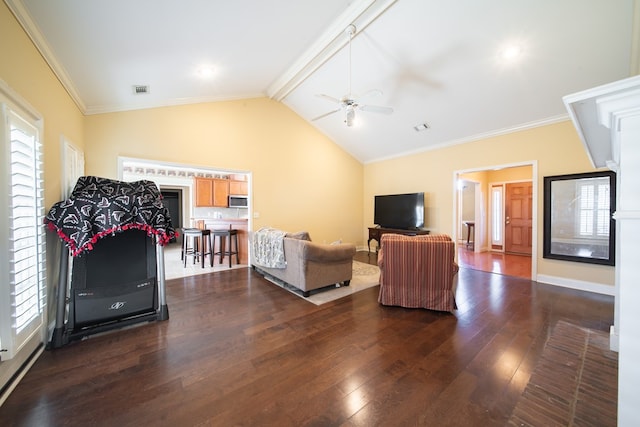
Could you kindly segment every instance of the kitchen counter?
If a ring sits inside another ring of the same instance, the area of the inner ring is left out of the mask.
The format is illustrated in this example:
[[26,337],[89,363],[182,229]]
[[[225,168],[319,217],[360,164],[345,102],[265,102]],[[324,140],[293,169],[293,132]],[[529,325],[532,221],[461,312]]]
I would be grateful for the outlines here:
[[[230,218],[197,217],[196,217],[191,218],[192,226],[196,226],[196,221],[204,221],[204,225],[206,229],[229,229],[230,227],[238,231],[238,247],[240,262],[242,264],[248,264],[248,237],[248,219]],[[216,239],[216,246],[214,249],[215,252],[219,251],[218,239]],[[217,256],[214,262],[219,262],[219,258]],[[224,261],[228,262],[228,260],[222,260]]]
[[201,220],[201,221],[205,221],[206,224],[225,224],[223,223],[232,224],[248,224],[248,218],[225,218],[203,217],[194,217],[190,219],[193,222]]

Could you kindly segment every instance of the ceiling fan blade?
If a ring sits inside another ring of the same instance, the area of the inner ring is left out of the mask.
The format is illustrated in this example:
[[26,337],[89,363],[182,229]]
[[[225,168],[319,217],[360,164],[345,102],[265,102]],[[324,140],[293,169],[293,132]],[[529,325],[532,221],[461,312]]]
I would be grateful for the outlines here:
[[379,113],[386,114],[390,114],[394,112],[393,108],[389,107],[382,106],[366,105],[362,105],[358,108],[363,111]]
[[311,120],[311,121],[315,121],[330,115],[340,111],[340,109],[336,109],[336,110],[331,111],[323,114],[312,119]]
[[341,103],[341,100],[325,94],[317,94],[316,96],[320,98],[322,98],[331,102],[337,103]]
[[356,98],[359,100],[362,100],[368,98],[381,96],[383,93],[381,90],[377,89],[372,89],[365,92]]

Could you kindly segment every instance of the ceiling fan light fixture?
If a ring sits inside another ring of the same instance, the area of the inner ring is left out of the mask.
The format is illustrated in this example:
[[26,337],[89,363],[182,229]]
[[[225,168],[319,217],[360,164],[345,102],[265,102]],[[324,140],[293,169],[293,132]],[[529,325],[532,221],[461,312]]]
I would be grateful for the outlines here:
[[353,107],[352,106],[348,106],[345,111],[345,119],[344,121],[348,127],[352,127],[354,125],[355,117],[355,111]]
[[[322,94],[315,95],[331,102],[339,104],[340,108],[334,110],[320,115],[312,119],[312,121],[318,120],[325,117],[342,110],[344,111],[344,122],[349,128],[356,124],[355,110],[358,109],[362,111],[386,114],[392,114],[393,108],[389,107],[370,105],[365,105],[360,103],[358,98],[354,97],[352,93],[352,40],[356,30],[355,25],[351,24],[346,28],[345,32],[348,36],[348,93],[339,99],[328,95]],[[383,93],[379,90],[371,90],[365,93],[365,96],[380,94]]]

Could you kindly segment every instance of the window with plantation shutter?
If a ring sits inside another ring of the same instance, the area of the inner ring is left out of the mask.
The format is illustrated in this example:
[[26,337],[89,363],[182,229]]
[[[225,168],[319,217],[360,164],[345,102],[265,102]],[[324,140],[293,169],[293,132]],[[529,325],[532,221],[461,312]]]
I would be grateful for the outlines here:
[[21,105],[20,99],[4,83],[0,87],[0,138],[3,149],[0,167],[4,182],[0,189],[0,198],[7,202],[0,204],[3,210],[0,239],[0,386],[9,375],[8,368],[20,365],[30,356],[35,346],[43,342],[46,313],[46,291],[45,268],[46,264],[44,214],[44,201],[42,175],[42,149],[40,141],[41,129],[39,116],[27,105]]
[[601,239],[608,239],[609,235],[610,213],[610,186],[608,178],[592,178],[578,184],[579,188],[579,204],[578,217],[579,236],[583,237]]
[[17,347],[31,334],[39,329],[42,324],[41,317],[44,310],[44,252],[43,248],[44,230],[42,223],[43,213],[40,174],[41,169],[37,128],[31,125],[11,111],[9,117],[10,143],[10,195],[9,237],[10,282],[12,305],[12,321]]

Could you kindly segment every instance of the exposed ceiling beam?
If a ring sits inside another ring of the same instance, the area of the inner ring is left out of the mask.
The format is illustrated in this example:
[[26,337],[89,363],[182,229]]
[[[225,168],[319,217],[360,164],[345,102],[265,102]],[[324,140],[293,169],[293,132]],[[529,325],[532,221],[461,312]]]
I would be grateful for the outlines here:
[[267,89],[267,94],[270,98],[281,101],[300,84],[348,43],[348,39],[345,35],[345,31],[349,25],[353,24],[356,28],[356,35],[383,14],[383,13],[398,0],[359,0],[353,2],[343,14],[337,19],[333,23],[290,68]]

